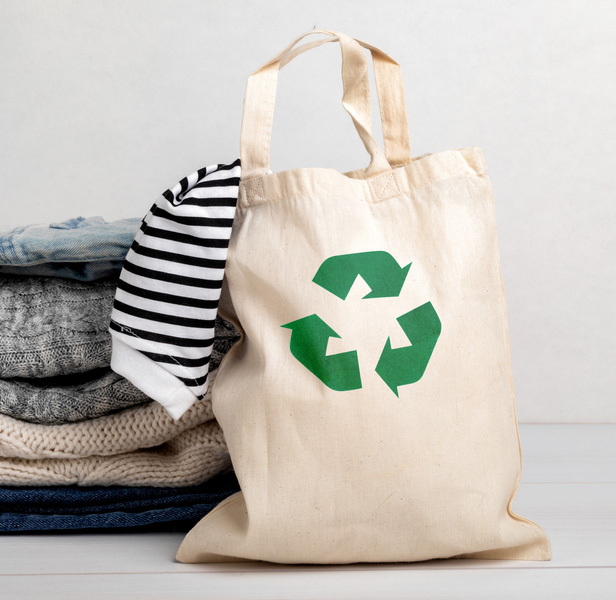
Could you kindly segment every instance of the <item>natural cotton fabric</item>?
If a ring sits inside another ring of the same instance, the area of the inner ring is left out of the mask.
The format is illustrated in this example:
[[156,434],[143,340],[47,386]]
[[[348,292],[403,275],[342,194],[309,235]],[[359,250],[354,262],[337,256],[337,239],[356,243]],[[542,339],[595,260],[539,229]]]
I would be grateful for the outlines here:
[[[549,539],[537,524],[512,512],[511,505],[520,480],[521,460],[515,410],[504,293],[500,269],[493,199],[482,151],[476,148],[440,152],[411,159],[402,82],[397,63],[371,46],[385,141],[385,154],[370,135],[367,63],[357,43],[340,33],[324,32],[341,43],[343,56],[343,103],[372,158],[368,169],[347,174],[324,168],[301,168],[266,175],[278,68],[301,50],[288,49],[252,75],[247,88],[241,142],[242,178],[220,312],[244,333],[223,362],[213,390],[213,412],[222,426],[242,492],[227,499],[189,532],[176,555],[182,563],[256,559],[284,563],[402,562],[452,557],[550,560]],[[312,281],[326,259],[368,252],[388,253],[402,267],[411,264],[398,295],[370,299],[368,286],[358,278],[344,301]],[[440,333],[424,372],[415,383],[401,381],[396,394],[375,369],[389,341],[394,349],[414,345],[403,332],[397,317],[430,302],[440,321]],[[362,387],[336,392],[313,373],[335,355],[357,352]],[[315,314],[329,326],[327,356],[319,340],[297,342],[294,355],[290,323]]]

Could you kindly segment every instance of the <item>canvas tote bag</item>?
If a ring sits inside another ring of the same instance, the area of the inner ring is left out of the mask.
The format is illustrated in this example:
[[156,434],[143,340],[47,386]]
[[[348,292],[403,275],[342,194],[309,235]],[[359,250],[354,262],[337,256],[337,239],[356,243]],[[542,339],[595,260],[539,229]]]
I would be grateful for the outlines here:
[[550,543],[540,526],[512,512],[511,504],[520,480],[521,458],[514,403],[509,343],[492,196],[481,149],[467,148],[411,158],[402,79],[398,64],[380,50],[361,42],[372,53],[385,145],[383,153],[371,135],[367,56],[358,42],[341,33],[320,31],[342,46],[344,103],[371,158],[368,168],[344,174],[329,168],[301,168],[268,174],[270,140],[278,69],[304,50],[323,43],[324,39],[294,48],[304,35],[248,78],[241,135],[242,174],[220,311],[242,331],[242,338],[224,359],[213,389],[213,410],[223,430],[242,491],[229,498],[198,523],[186,536],[176,557],[183,562],[209,562],[253,559],[284,563],[335,563],[413,561],[448,557],[550,560]]

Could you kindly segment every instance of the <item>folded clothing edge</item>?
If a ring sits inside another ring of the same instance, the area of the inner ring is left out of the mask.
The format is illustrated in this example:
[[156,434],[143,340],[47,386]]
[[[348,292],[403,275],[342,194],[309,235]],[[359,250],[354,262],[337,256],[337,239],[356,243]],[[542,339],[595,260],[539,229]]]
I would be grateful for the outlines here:
[[163,406],[167,413],[176,421],[196,402],[197,398],[189,388],[169,372],[137,350],[131,347],[116,337],[112,331],[112,345],[111,366],[112,370],[124,377],[148,396]]

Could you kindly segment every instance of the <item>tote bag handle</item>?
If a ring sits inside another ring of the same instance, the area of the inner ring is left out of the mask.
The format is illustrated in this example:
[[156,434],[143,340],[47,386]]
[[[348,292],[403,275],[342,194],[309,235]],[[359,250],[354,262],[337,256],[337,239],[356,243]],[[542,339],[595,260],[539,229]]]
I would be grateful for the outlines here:
[[[410,161],[410,147],[408,135],[408,125],[402,78],[399,65],[381,50],[340,33],[326,30],[315,30],[303,34],[275,57],[263,65],[249,77],[246,92],[240,144],[240,154],[242,162],[242,181],[264,175],[268,170],[271,138],[278,72],[280,68],[305,51],[331,41],[340,43],[342,52],[343,106],[352,118],[357,131],[371,157],[371,161],[364,173],[365,178],[387,172]],[[386,153],[381,150],[371,134],[370,97],[367,73],[368,65],[362,46],[370,50],[373,58]],[[305,37],[315,33],[325,34],[331,37],[295,48],[296,44]]]
[[[358,44],[371,52],[374,66],[375,78],[385,149],[385,154],[390,165],[395,168],[408,164],[411,159],[411,154],[408,121],[404,88],[400,65],[381,50],[360,40],[354,39]],[[280,60],[280,69],[301,53],[324,44],[337,41],[336,38],[329,37],[304,44],[286,53],[285,57]],[[371,123],[370,113],[366,122]],[[370,106],[368,101],[368,111]]]

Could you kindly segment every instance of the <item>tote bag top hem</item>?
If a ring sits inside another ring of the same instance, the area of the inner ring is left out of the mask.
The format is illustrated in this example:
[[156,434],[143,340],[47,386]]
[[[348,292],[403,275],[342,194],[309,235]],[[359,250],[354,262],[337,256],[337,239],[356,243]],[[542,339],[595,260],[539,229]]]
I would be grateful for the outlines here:
[[323,193],[333,193],[338,196],[343,188],[359,199],[371,203],[383,201],[440,181],[457,177],[481,177],[486,175],[486,166],[482,150],[478,146],[427,154],[414,158],[406,165],[393,169],[389,172],[368,178],[363,178],[363,169],[342,173],[333,168],[315,167],[290,169],[240,181],[238,204],[238,209],[244,209],[254,205]]

